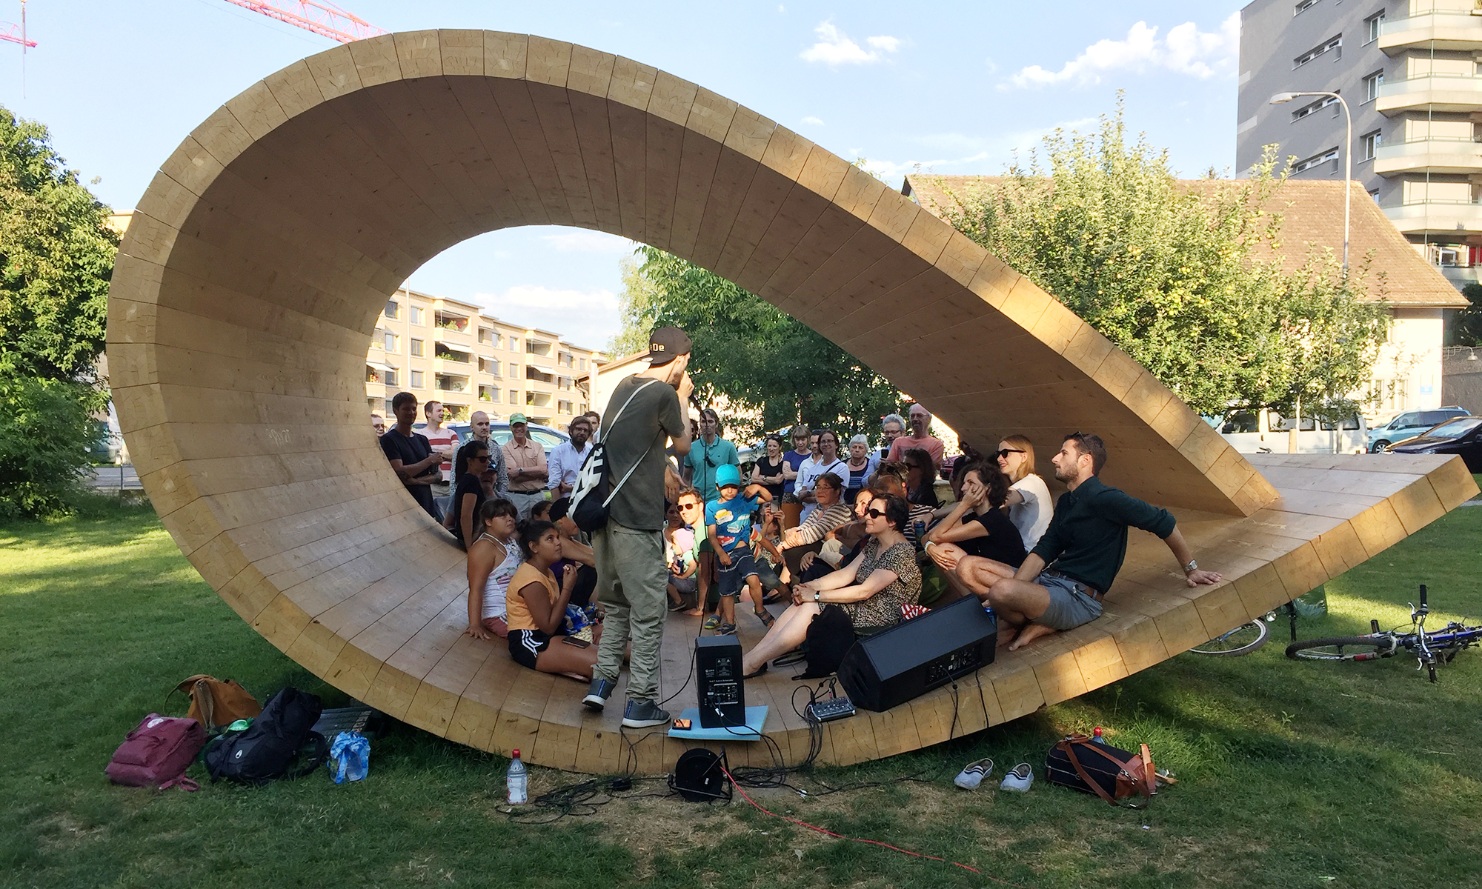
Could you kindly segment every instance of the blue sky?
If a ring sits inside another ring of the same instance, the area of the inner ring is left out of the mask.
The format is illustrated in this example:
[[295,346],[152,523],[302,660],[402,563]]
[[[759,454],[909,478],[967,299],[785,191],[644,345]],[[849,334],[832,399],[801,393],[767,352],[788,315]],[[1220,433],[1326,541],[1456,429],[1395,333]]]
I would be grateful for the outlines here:
[[[1013,156],[1058,127],[1090,129],[1124,89],[1128,125],[1169,151],[1175,168],[1186,176],[1233,168],[1239,3],[1152,2],[1011,4],[997,0],[826,3],[818,2],[555,2],[514,4],[455,0],[339,0],[339,6],[386,30],[462,27],[524,32],[574,42],[648,63],[718,92],[852,160],[861,159],[895,188],[914,169],[945,174],[1000,173]],[[134,207],[160,163],[201,120],[243,88],[298,59],[333,46],[331,41],[218,0],[28,0],[28,32],[39,45],[23,56],[16,44],[0,43],[0,104],[49,126],[56,149],[103,201],[119,209]],[[484,235],[454,247],[420,269],[407,283],[415,289],[479,303],[509,322],[554,330],[585,346],[601,348],[617,327],[618,261],[634,247],[622,239],[575,229],[527,228]],[[0,0],[0,23],[20,20],[19,0]]]

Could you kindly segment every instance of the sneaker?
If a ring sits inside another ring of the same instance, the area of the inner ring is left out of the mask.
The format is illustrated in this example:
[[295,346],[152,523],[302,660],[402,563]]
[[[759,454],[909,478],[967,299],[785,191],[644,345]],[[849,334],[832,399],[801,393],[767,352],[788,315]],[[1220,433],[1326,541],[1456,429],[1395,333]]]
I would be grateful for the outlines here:
[[591,680],[588,693],[583,700],[584,705],[589,711],[600,712],[604,709],[606,701],[611,695],[615,687],[615,682],[600,676],[596,676]]
[[977,789],[985,778],[993,771],[993,761],[989,758],[984,758],[969,764],[954,778],[954,784],[962,789],[971,790]]
[[1033,782],[1033,773],[1030,765],[1026,762],[1017,765],[1006,774],[1001,784],[1001,789],[1018,792],[1028,792]]
[[666,725],[670,722],[671,714],[661,708],[653,701],[630,700],[627,703],[622,723],[623,728],[646,728]]
[[706,630],[714,630],[719,626],[720,622],[718,615],[709,615],[702,624],[702,628]]
[[735,635],[737,630],[735,623],[718,623],[715,629],[716,635]]

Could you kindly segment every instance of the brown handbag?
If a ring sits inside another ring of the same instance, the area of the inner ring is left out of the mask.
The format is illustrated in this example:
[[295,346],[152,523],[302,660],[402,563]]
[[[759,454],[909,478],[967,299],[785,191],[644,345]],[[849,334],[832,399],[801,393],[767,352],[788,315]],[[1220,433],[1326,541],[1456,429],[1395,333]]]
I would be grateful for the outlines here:
[[[1146,805],[1156,793],[1160,783],[1173,784],[1171,777],[1158,776],[1147,744],[1141,744],[1138,755],[1103,743],[1097,743],[1085,735],[1073,734],[1062,739],[1048,752],[1046,764],[1047,777],[1050,783],[1088,793],[1094,793],[1111,805],[1123,804],[1134,808]],[[1140,796],[1145,798],[1140,803],[1135,799]]]
[[220,680],[205,674],[196,674],[179,683],[175,690],[189,694],[191,701],[187,716],[197,720],[209,730],[214,730],[241,719],[253,718],[261,713],[262,707],[250,693],[234,680]]

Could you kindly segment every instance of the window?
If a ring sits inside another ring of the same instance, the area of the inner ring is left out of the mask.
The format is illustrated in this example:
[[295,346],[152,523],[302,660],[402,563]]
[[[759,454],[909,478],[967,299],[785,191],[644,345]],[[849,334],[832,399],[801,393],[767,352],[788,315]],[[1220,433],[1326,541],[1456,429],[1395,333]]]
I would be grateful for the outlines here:
[[1367,36],[1366,43],[1372,43],[1377,40],[1380,35],[1381,28],[1385,20],[1385,13],[1381,12],[1365,20],[1365,24]]
[[1336,146],[1297,162],[1291,169],[1292,174],[1300,173],[1330,161],[1336,161],[1339,155],[1339,150]]
[[387,302],[384,313],[386,318],[391,319],[395,319],[398,317],[399,305],[394,299]]
[[579,358],[579,370],[587,370],[587,358]]
[[420,357],[424,355],[424,340],[413,338],[410,341],[410,354],[416,357]]
[[422,318],[423,313],[422,309],[414,306],[410,308],[410,323],[414,325],[420,325],[423,323]]
[[512,389],[508,393],[508,403],[513,404],[519,404],[519,394],[516,390]]
[[520,351],[520,342],[518,338],[512,336],[509,340],[509,349],[516,352]]
[[424,372],[413,369],[410,373],[410,384],[411,388],[416,389],[424,388]]
[[1379,201],[1380,190],[1376,188],[1368,192],[1369,195],[1377,204]]
[[396,369],[392,368],[388,368],[382,375],[384,384],[389,387],[396,387],[399,385],[398,378],[398,373]]
[[1335,58],[1341,58],[1342,37],[1339,35],[1311,49],[1294,59],[1293,67],[1297,68],[1329,52],[1335,52]]
[[509,375],[512,378],[518,379],[520,375],[519,370],[519,364],[511,362],[508,367]]
[[1382,133],[1378,130],[1365,134],[1362,138],[1362,149],[1361,160],[1371,160],[1375,158],[1378,149],[1382,142]]
[[1338,98],[1335,96],[1323,96],[1315,101],[1303,106],[1292,112],[1292,120],[1295,121],[1302,119],[1324,108],[1338,103]]
[[1316,4],[1319,0],[1300,0],[1295,4],[1294,11],[1294,16],[1299,15]]
[[1370,102],[1375,100],[1379,96],[1380,88],[1384,82],[1384,75],[1382,71],[1371,73],[1363,79],[1365,102]]
[[397,348],[397,337],[394,333],[388,332],[384,332],[384,347],[387,352],[394,352]]

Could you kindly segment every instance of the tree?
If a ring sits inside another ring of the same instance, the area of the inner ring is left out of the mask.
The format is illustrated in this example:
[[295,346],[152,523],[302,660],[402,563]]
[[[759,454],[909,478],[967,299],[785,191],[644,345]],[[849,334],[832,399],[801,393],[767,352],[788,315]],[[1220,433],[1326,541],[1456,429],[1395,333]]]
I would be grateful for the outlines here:
[[1450,345],[1469,346],[1475,347],[1482,344],[1482,284],[1471,282],[1464,286],[1460,293],[1471,303],[1467,308],[1457,311],[1450,320],[1451,335]]
[[1272,175],[1275,160],[1270,154],[1249,179],[1194,188],[1174,177],[1166,153],[1152,150],[1142,137],[1127,145],[1120,102],[1114,117],[1103,116],[1096,135],[1053,133],[1024,165],[1014,163],[1005,177],[972,194],[954,195],[960,206],[947,214],[948,221],[1054,296],[1152,372],[1198,412],[1220,415],[1232,406],[1312,406],[1356,392],[1368,378],[1389,318],[1384,305],[1364,299],[1367,264],[1362,262],[1345,277],[1329,252],[1312,255],[1300,271],[1287,275],[1270,249],[1278,243],[1280,218],[1261,209],[1280,179]]
[[730,434],[748,435],[789,425],[800,419],[816,427],[836,429],[844,441],[852,434],[876,432],[879,417],[898,409],[899,393],[888,382],[839,347],[765,301],[721,277],[656,248],[642,246],[637,255],[642,261],[625,272],[624,333],[614,342],[643,345],[651,328],[668,323],[688,332],[695,344],[690,366],[699,398],[709,401],[722,394],[731,404]]
[[97,364],[105,336],[107,290],[119,238],[107,226],[108,209],[83,186],[51,147],[47,130],[38,123],[21,120],[0,106],[0,513],[35,517],[67,510],[77,495],[93,431],[92,414],[105,404],[107,396],[97,379]]

